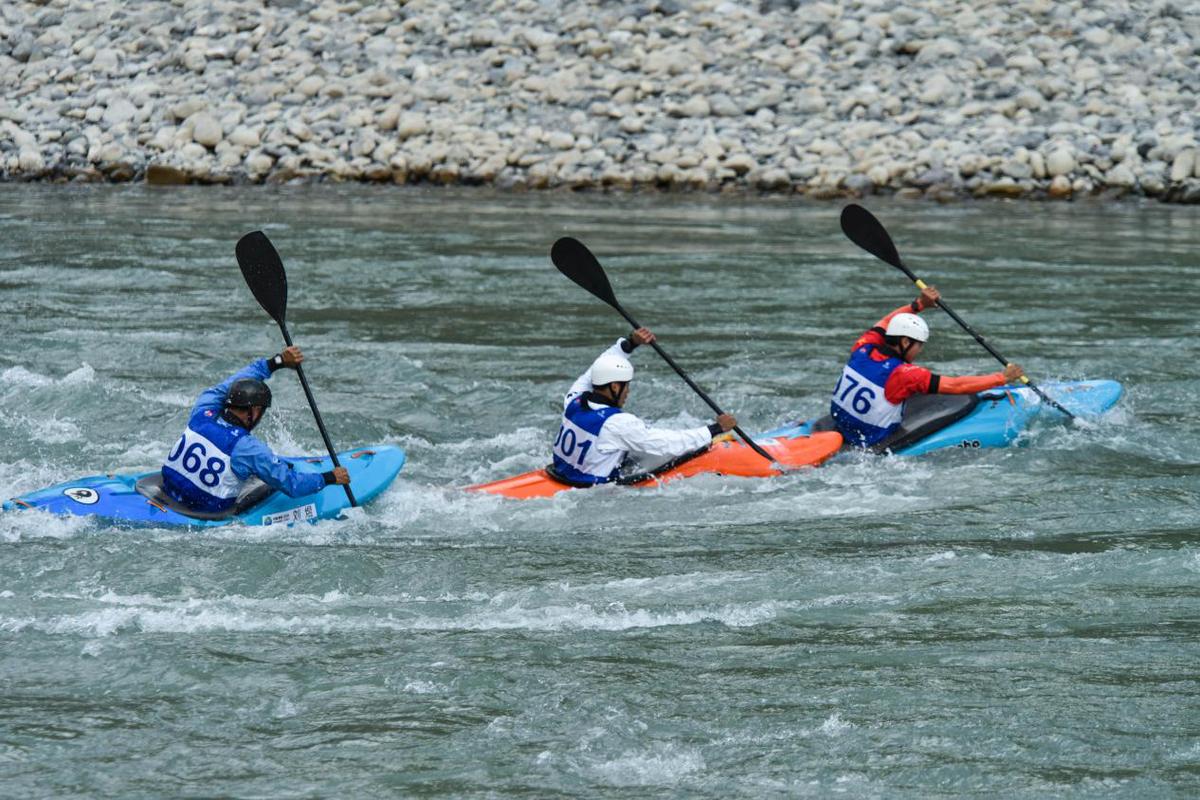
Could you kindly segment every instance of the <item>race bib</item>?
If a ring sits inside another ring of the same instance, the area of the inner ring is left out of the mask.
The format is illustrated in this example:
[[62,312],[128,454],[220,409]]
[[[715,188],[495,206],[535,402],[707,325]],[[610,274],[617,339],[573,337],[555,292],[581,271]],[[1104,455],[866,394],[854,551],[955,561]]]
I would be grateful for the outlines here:
[[236,496],[241,482],[229,469],[228,456],[207,438],[188,428],[183,434],[163,465],[176,471],[204,493],[223,499]]

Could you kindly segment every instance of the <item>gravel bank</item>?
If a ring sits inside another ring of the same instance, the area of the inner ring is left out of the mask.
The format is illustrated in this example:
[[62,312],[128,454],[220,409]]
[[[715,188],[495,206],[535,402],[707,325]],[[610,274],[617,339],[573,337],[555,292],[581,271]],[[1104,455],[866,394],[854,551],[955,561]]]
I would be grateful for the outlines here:
[[968,196],[1052,197],[1141,195],[1179,202],[1200,202],[1196,78],[1200,73],[1200,3],[1160,0],[1101,3],[1041,0],[959,3],[950,0],[809,2],[507,0],[459,4],[427,0],[383,3],[231,0],[119,2],[5,2],[0,11],[0,179],[13,180],[194,182],[209,183],[332,180],[489,184],[504,188],[668,189],[793,192],[819,197],[891,193],[947,199]]

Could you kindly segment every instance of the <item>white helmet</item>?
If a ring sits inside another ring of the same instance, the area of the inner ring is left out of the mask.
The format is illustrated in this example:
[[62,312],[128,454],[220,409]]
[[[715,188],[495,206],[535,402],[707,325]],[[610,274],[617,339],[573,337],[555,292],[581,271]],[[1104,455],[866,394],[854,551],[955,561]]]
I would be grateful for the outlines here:
[[913,313],[899,313],[892,318],[887,327],[886,335],[890,337],[906,337],[923,343],[929,340],[929,328],[925,321]]
[[631,362],[624,356],[612,353],[605,353],[596,359],[590,368],[591,380],[592,385],[598,387],[614,382],[628,382],[632,380],[634,372],[634,368]]

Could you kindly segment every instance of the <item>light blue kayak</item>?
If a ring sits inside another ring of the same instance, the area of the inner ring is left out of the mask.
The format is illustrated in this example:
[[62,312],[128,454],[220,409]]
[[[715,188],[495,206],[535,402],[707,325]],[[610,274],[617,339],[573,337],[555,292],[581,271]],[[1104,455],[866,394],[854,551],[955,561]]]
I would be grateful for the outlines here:
[[[60,515],[93,517],[124,526],[152,526],[213,527],[238,523],[248,525],[285,525],[335,518],[350,505],[342,486],[331,485],[314,494],[293,498],[257,482],[243,492],[233,510],[223,514],[204,514],[186,510],[162,492],[160,471],[135,475],[105,475],[84,477],[14,498],[3,504],[3,511],[37,509]],[[361,506],[383,492],[397,476],[406,461],[403,449],[384,445],[347,450],[338,454],[340,463],[350,472],[352,490]],[[322,473],[332,469],[332,460],[328,457],[281,457],[298,471]]]
[[[1032,420],[1040,416],[1066,421],[1066,416],[1046,403],[1030,388],[1023,386],[1008,386],[972,395],[920,395],[906,401],[904,421],[900,430],[872,450],[906,456],[921,455],[931,451],[951,447],[970,449],[1007,446],[1016,439]],[[1042,391],[1080,418],[1095,418],[1112,408],[1124,393],[1121,384],[1111,380],[1086,381],[1039,384]],[[830,416],[786,425],[769,432],[763,436],[801,436],[824,430],[835,430]]]

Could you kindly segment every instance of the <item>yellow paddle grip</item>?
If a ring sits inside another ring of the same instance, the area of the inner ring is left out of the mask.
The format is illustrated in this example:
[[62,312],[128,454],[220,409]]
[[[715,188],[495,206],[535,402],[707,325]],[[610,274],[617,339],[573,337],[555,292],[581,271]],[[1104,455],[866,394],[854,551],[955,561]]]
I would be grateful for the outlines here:
[[925,284],[923,280],[917,279],[915,282],[916,287],[921,290],[927,289],[927,284]]

